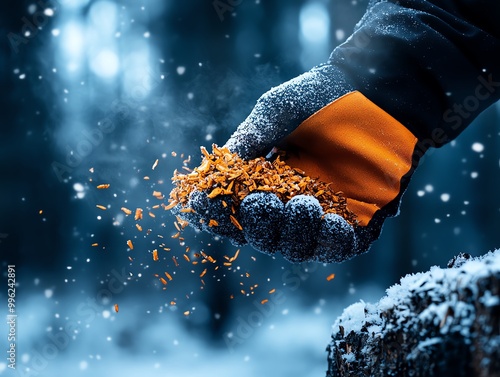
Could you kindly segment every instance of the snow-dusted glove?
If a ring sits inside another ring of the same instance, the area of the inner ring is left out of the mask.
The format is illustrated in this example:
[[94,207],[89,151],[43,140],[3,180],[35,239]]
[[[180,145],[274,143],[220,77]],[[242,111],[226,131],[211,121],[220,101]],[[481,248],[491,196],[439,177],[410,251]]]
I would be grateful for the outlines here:
[[[482,111],[500,97],[500,54],[492,54],[487,51],[500,51],[500,28],[489,12],[480,12],[466,0],[444,0],[435,5],[431,1],[418,0],[372,1],[368,10],[352,36],[334,50],[328,62],[269,91],[260,98],[252,112],[225,145],[245,159],[266,155],[272,147],[278,146],[288,152],[287,164],[331,184],[334,191],[344,191],[349,209],[357,215],[358,225],[353,227],[338,215],[324,215],[315,198],[297,196],[284,205],[271,193],[249,194],[241,203],[238,214],[243,231],[226,222],[222,227],[203,226],[209,231],[231,238],[239,244],[245,240],[255,248],[267,253],[280,252],[291,261],[340,262],[367,251],[374,240],[378,238],[385,218],[397,214],[401,197],[417,164],[429,147],[438,147],[454,139]],[[191,206],[207,218],[222,219],[220,205],[212,205],[201,196],[193,195]],[[487,7],[498,11],[499,3],[489,2]]]
[[173,209],[173,213],[188,221],[191,226],[200,230],[208,232],[214,235],[229,238],[234,245],[241,246],[247,243],[243,233],[230,220],[232,214],[238,216],[238,214],[233,214],[231,208],[231,199],[229,195],[219,196],[215,198],[207,198],[207,192],[195,191],[191,193],[187,207],[192,208],[195,212],[180,213],[182,206],[180,205]]
[[249,194],[240,205],[239,216],[245,238],[254,248],[267,253],[281,252],[285,258],[294,262],[307,261],[340,262],[366,251],[371,243],[379,236],[384,218],[396,214],[402,190],[401,181],[411,174],[413,153],[418,139],[405,127],[347,84],[343,74],[332,65],[327,64],[316,68],[264,94],[258,101],[253,111],[228,141],[225,146],[247,160],[264,154],[273,146],[277,145],[288,152],[287,164],[305,171],[310,176],[331,184],[333,190],[343,192],[347,199],[349,209],[357,215],[358,225],[352,226],[340,216],[332,214],[325,215],[317,199],[312,196],[296,196],[283,205],[273,193]]

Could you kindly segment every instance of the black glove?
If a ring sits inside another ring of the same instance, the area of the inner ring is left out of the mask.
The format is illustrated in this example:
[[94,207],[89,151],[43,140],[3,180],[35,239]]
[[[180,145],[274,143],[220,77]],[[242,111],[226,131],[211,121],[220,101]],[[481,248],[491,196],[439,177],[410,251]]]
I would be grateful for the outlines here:
[[[221,205],[222,198],[210,199],[202,192],[193,192],[188,205],[197,212],[185,217],[195,226],[230,239],[238,245],[248,241],[254,248],[269,254],[280,252],[291,261],[340,262],[367,251],[374,240],[378,239],[385,217],[397,215],[401,197],[418,162],[429,147],[438,147],[453,139],[483,110],[499,98],[500,55],[488,51],[500,51],[499,28],[493,18],[471,9],[471,13],[459,13],[457,3],[463,3],[461,9],[470,8],[466,1],[443,1],[437,6],[428,1],[373,2],[352,36],[343,44],[334,50],[328,62],[265,93],[258,101],[252,112],[226,143],[226,147],[246,159],[264,156],[276,145],[288,152],[288,164],[303,170],[310,176],[329,182],[334,190],[344,192],[350,209],[358,215],[358,226],[352,226],[339,216],[324,213],[315,197],[297,196],[284,205],[273,193],[254,193],[247,196],[232,215],[238,219],[242,230],[230,221],[231,208]],[[467,109],[467,116],[456,107],[472,96],[476,99]],[[209,226],[209,219],[217,220],[218,226]],[[498,4],[488,3],[490,7],[499,8]],[[469,20],[463,14],[471,14]]]

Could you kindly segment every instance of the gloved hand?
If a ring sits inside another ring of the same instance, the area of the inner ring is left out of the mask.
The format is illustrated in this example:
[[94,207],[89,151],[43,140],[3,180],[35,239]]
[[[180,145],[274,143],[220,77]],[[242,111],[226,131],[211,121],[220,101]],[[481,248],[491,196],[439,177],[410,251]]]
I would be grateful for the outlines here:
[[[215,234],[228,237],[238,244],[246,242],[264,253],[280,252],[291,261],[340,262],[367,251],[373,241],[377,239],[386,218],[397,214],[401,197],[418,162],[428,148],[440,146],[453,139],[483,110],[500,97],[498,90],[485,98],[457,123],[450,110],[471,93],[477,93],[478,78],[498,84],[492,77],[499,73],[500,57],[483,51],[498,51],[500,41],[490,34],[494,25],[486,19],[482,29],[477,26],[478,18],[471,22],[456,12],[454,1],[443,1],[439,8],[428,1],[414,1],[374,2],[353,35],[342,45],[334,50],[328,62],[265,93],[258,101],[252,112],[226,143],[226,147],[246,159],[266,155],[275,145],[287,151],[289,158],[286,163],[330,184],[335,191],[342,191],[347,199],[349,209],[357,215],[358,225],[353,227],[338,215],[324,214],[316,198],[309,196],[296,196],[284,205],[274,194],[266,192],[250,194],[244,199],[234,215],[240,220],[242,231],[230,221],[231,207],[221,205],[222,198],[210,199],[202,192],[193,193],[189,204],[197,213],[184,216],[193,224]],[[209,226],[209,219],[217,220],[219,226]]]

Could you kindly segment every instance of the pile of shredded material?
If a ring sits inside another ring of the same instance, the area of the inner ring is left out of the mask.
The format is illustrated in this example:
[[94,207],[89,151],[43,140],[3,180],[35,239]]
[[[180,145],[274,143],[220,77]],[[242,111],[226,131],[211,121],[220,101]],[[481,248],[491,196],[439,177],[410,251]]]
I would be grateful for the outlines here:
[[261,157],[246,161],[239,157],[236,153],[232,153],[226,148],[213,145],[212,155],[202,146],[201,151],[204,157],[200,166],[188,174],[181,174],[175,170],[172,180],[176,186],[170,193],[169,205],[165,209],[172,208],[179,204],[185,207],[182,211],[190,211],[188,204],[190,194],[195,190],[207,192],[209,199],[224,195],[230,195],[233,214],[245,197],[253,192],[265,191],[275,193],[284,204],[297,195],[310,195],[317,198],[325,214],[330,213],[338,214],[351,224],[356,225],[356,215],[347,209],[347,202],[342,192],[335,192],[329,184],[308,176],[302,171],[290,167],[279,156],[272,162]]

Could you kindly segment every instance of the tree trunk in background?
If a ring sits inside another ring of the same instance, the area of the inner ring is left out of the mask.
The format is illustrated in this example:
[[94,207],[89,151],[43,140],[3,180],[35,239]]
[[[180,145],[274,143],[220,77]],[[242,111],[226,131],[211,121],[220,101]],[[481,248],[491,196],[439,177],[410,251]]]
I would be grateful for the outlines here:
[[429,376],[479,376],[483,377],[500,376],[500,250],[474,259],[464,253],[450,261],[447,269],[433,267],[428,272],[409,275],[387,290],[387,295],[375,304],[357,303],[345,309],[333,326],[332,342],[328,346],[328,368],[327,377],[340,376],[410,376],[414,377]]

